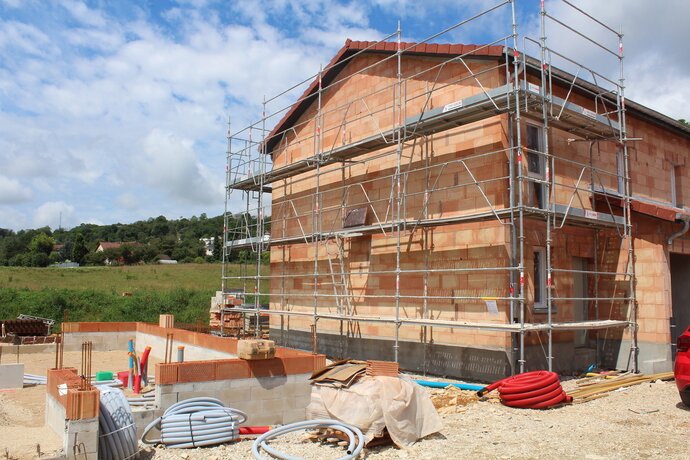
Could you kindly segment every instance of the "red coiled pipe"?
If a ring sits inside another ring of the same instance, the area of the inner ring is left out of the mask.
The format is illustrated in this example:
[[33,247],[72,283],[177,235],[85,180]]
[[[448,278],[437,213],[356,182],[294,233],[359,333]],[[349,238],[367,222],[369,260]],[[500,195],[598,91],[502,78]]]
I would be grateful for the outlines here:
[[499,390],[500,399],[503,404],[512,407],[520,408],[545,409],[563,403],[570,403],[573,399],[567,395],[561,386],[559,377],[556,373],[541,370],[519,374],[497,381],[476,393],[481,397],[495,389]]

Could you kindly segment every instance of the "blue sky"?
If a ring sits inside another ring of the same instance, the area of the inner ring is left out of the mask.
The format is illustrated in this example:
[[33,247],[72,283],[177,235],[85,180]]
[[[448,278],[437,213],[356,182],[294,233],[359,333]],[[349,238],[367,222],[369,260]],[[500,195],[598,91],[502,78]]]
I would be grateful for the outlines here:
[[[160,215],[171,218],[222,214],[227,122],[229,116],[236,128],[259,118],[262,100],[319,71],[347,39],[376,40],[394,31],[399,20],[405,41],[418,41],[499,2],[484,0],[440,0],[433,2],[398,0],[347,1],[309,0],[206,1],[202,0],[156,1],[0,0],[0,227],[18,229],[48,225],[56,229],[61,213],[63,228],[84,222],[103,223],[130,222]],[[576,4],[625,32],[627,89],[629,98],[676,118],[690,119],[690,66],[686,46],[690,2],[679,0],[660,2],[612,0],[607,2],[584,0]],[[443,36],[440,42],[483,43],[510,34],[506,5],[490,16]],[[609,62],[595,53],[589,54],[563,31],[553,30],[548,37],[554,47],[615,74]],[[521,34],[538,37],[538,0],[517,1]],[[557,2],[547,2],[548,10],[566,20],[579,21],[568,6]],[[579,24],[585,32],[598,37],[602,32],[590,24]]]

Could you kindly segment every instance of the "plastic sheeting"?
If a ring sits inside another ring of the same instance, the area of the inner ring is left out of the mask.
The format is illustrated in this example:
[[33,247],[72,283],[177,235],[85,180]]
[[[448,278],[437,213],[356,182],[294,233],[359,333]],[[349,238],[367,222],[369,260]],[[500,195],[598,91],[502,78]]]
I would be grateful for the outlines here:
[[311,401],[307,409],[307,418],[312,419],[333,418],[358,427],[362,430],[367,442],[382,435],[384,428],[388,429],[389,434],[394,443],[400,447],[409,447],[421,438],[440,431],[442,427],[442,421],[425,390],[406,377],[376,377],[364,376],[347,388],[337,388],[315,385],[312,390]]

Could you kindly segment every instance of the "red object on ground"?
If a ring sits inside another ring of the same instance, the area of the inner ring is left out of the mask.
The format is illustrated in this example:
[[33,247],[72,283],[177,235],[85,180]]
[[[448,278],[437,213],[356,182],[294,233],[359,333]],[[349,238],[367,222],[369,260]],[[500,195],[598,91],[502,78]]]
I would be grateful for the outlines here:
[[677,347],[674,368],[674,376],[680,397],[684,405],[690,406],[690,326],[677,338]]
[[148,358],[151,350],[151,346],[146,346],[141,356],[140,363],[140,373],[142,376],[144,383],[148,385]]
[[123,387],[127,387],[129,382],[129,371],[119,371],[121,372],[117,372],[117,377],[122,383]]
[[135,394],[140,394],[141,390],[141,375],[135,375],[133,379],[133,390]]
[[476,393],[481,397],[493,390],[498,388],[502,404],[518,408],[545,409],[563,403],[568,403],[572,401],[562,388],[559,377],[556,373],[541,370],[519,374],[497,381]]
[[260,435],[266,433],[271,430],[272,426],[248,426],[244,427],[239,427],[239,435]]

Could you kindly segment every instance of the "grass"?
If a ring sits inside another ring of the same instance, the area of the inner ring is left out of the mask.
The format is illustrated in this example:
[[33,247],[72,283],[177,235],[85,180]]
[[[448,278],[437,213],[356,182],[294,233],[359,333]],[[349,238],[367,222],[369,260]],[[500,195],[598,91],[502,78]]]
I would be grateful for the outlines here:
[[[207,322],[211,296],[221,287],[221,264],[181,264],[176,265],[147,265],[116,267],[89,267],[69,269],[12,267],[0,267],[0,319],[14,318],[20,313],[46,317],[61,321],[67,310],[70,321],[156,321],[160,313],[174,313],[179,322]],[[228,276],[238,276],[241,266],[229,266]],[[228,287],[241,287],[239,280],[228,280]],[[263,283],[261,292],[267,292],[268,283]],[[247,285],[247,292],[253,292],[253,286]],[[122,295],[131,292],[131,297]]]
[[[41,289],[49,288],[72,289],[94,289],[102,291],[125,292],[135,292],[141,290],[151,290],[162,291],[176,288],[197,289],[213,291],[219,290],[221,285],[221,264],[180,264],[178,265],[144,265],[113,267],[89,267],[66,269],[50,268],[0,267],[0,288]],[[230,275],[238,275],[240,267],[232,265],[230,269]]]

